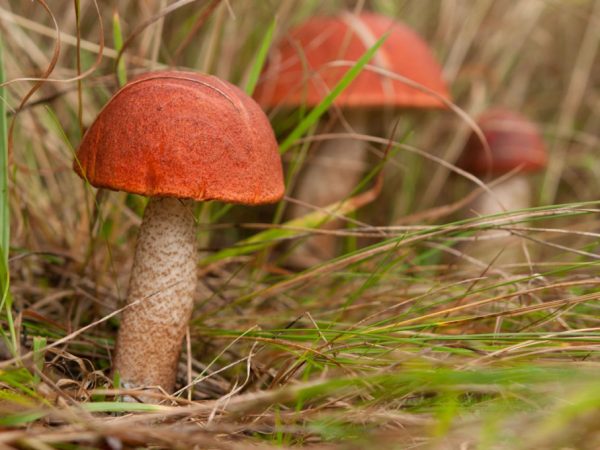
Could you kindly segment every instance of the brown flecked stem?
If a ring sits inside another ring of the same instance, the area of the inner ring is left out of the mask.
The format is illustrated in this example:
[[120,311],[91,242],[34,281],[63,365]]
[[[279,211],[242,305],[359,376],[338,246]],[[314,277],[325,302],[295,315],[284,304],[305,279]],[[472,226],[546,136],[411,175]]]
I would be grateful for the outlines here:
[[194,219],[189,202],[174,198],[154,197],[148,202],[138,237],[126,304],[137,303],[123,311],[117,342],[114,370],[119,372],[122,387],[160,386],[169,393],[173,391],[182,341],[192,312],[193,296],[197,282],[197,251]]
[[[307,163],[306,167],[301,175],[299,185],[294,195],[301,202],[320,207],[324,207],[348,197],[357,186],[365,173],[367,150],[365,142],[357,139],[347,138],[337,138],[323,141],[316,153]],[[330,235],[317,235],[308,238],[294,249],[288,261],[291,265],[299,267],[307,267],[335,257],[337,237]],[[363,134],[367,132],[368,116],[364,110],[344,111],[344,117],[356,133]],[[290,218],[297,218],[314,211],[314,209],[300,204],[291,204],[290,209]],[[347,129],[339,121],[329,133],[348,133]],[[331,229],[345,225],[341,220],[334,220],[323,227]]]

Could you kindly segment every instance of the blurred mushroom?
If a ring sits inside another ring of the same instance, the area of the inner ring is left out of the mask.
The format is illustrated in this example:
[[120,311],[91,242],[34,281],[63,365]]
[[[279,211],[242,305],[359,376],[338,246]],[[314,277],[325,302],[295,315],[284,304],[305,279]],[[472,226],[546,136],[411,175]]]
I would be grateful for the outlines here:
[[[514,170],[519,170],[516,174],[491,188],[491,193],[483,192],[469,207],[476,215],[487,215],[529,208],[532,206],[529,173],[541,170],[546,166],[547,154],[544,143],[536,125],[518,113],[503,109],[491,109],[480,116],[477,122],[489,144],[490,154],[486,152],[478,136],[471,134],[459,163],[460,166],[477,176],[499,176]],[[480,246],[481,251],[477,252],[478,256],[488,254],[490,258],[482,258],[488,262],[506,244],[506,240],[494,241],[495,253]],[[504,260],[514,259],[514,255],[505,254]]]
[[187,72],[164,71],[146,74],[132,81],[115,94],[102,110],[83,138],[74,161],[74,170],[94,186],[124,191],[151,197],[140,228],[127,298],[128,308],[123,312],[114,361],[114,370],[119,372],[124,387],[159,386],[169,392],[173,390],[182,340],[191,314],[197,278],[196,230],[191,200],[206,201],[212,200],[253,205],[276,202],[282,197],[284,191],[281,164],[276,141],[268,120],[258,105],[238,88],[215,77]]
[[[369,122],[383,120],[382,110],[396,108],[443,108],[445,104],[435,96],[450,97],[439,66],[427,44],[410,28],[385,16],[366,12],[359,15],[344,13],[336,17],[314,17],[290,31],[271,55],[253,97],[265,108],[285,107],[296,108],[302,105],[313,107],[318,105],[356,61],[388,31],[389,36],[370,62],[371,67],[366,67],[333,103],[343,109],[343,116],[356,133],[364,134],[369,131]],[[323,142],[305,168],[295,191],[295,197],[304,203],[322,207],[344,199],[358,184],[365,170],[367,151],[366,142],[350,138],[338,138]],[[289,262],[293,265],[306,266],[333,257],[335,253],[335,239],[331,236],[323,235],[310,238],[294,252]],[[295,219],[311,211],[308,206],[291,204],[289,215]],[[404,77],[425,88],[420,89],[386,75],[385,71]],[[347,128],[337,119],[331,133],[347,133]]]
[[547,155],[544,144],[536,125],[518,113],[503,109],[492,109],[481,115],[477,122],[487,140],[491,153],[487,155],[479,138],[474,133],[470,136],[459,164],[465,169],[477,176],[496,175],[501,175],[520,168],[519,174],[492,188],[493,196],[489,194],[483,194],[470,206],[474,211],[483,215],[528,208],[531,206],[531,189],[527,177],[527,173],[538,171],[546,167]]

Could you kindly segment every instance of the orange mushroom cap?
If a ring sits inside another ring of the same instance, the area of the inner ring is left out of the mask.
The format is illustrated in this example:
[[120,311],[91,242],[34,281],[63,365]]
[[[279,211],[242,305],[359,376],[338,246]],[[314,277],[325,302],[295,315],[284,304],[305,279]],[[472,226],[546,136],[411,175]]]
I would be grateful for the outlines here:
[[470,137],[458,165],[475,174],[502,174],[521,167],[523,171],[531,172],[543,169],[547,162],[547,154],[543,140],[536,125],[518,113],[503,109],[492,109],[481,115],[477,122],[483,133],[490,147],[491,155],[487,154],[478,136],[473,133]]
[[[449,98],[448,88],[442,77],[441,69],[428,46],[415,32],[406,26],[387,17],[372,13],[356,15],[346,13],[336,17],[314,17],[292,30],[270,57],[254,95],[261,106],[268,108],[279,105],[294,106],[304,104],[311,107],[317,105],[341,79],[350,67],[387,32],[390,33],[369,64],[409,79],[445,98]],[[365,67],[355,79],[334,102],[340,107],[379,107],[383,105],[409,107],[442,108],[445,104],[433,95]],[[340,65],[341,60],[350,63]]]
[[130,192],[147,196],[166,196],[247,204],[260,204],[278,201],[284,193],[282,167],[276,140],[268,119],[257,104],[237,87],[212,76],[188,72],[165,71],[146,74],[133,80],[116,93],[106,105],[83,137],[74,162],[74,170],[94,186]]

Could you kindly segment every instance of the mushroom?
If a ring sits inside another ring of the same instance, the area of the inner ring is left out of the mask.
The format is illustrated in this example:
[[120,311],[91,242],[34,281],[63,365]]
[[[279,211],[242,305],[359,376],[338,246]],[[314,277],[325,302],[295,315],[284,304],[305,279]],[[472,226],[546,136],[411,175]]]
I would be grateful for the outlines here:
[[496,175],[501,175],[520,168],[520,173],[492,188],[493,196],[489,194],[482,194],[470,207],[479,214],[487,215],[507,211],[529,208],[531,204],[531,189],[527,177],[527,173],[538,171],[545,167],[547,160],[547,153],[542,139],[536,125],[518,113],[503,109],[491,109],[480,116],[477,122],[488,143],[491,153],[487,155],[479,137],[474,134],[470,136],[458,165],[477,176]]
[[282,197],[284,189],[281,162],[276,141],[267,117],[256,103],[238,88],[215,77],[191,72],[163,71],[146,74],[127,84],[112,97],[83,137],[74,162],[74,170],[93,186],[150,196],[139,232],[127,298],[127,308],[123,311],[114,360],[114,368],[125,387],[159,386],[168,392],[173,391],[182,340],[191,315],[197,279],[197,261],[196,230],[191,201],[219,201],[252,205],[276,202]]
[[[544,143],[536,125],[520,114],[506,109],[489,109],[478,118],[477,122],[489,146],[490,153],[486,153],[479,137],[473,133],[470,137],[458,165],[477,176],[502,175],[514,170],[519,170],[516,174],[504,181],[490,188],[491,192],[482,193],[477,199],[470,204],[470,209],[480,216],[530,208],[532,195],[528,174],[543,169],[547,161],[547,154]],[[489,263],[498,251],[492,252],[479,244],[477,255]],[[503,261],[513,260],[516,256],[506,251]],[[503,239],[502,243],[494,242],[494,247],[504,246],[507,242]]]
[[[283,107],[294,108],[304,105],[311,107],[318,105],[356,61],[388,31],[389,35],[370,63],[335,100],[335,105],[343,109],[343,115],[355,132],[364,134],[370,131],[370,119],[382,122],[383,118],[379,111],[394,108],[442,108],[445,104],[430,93],[392,78],[377,69],[381,69],[411,80],[442,97],[448,98],[449,94],[439,66],[427,44],[409,27],[384,16],[364,11],[359,15],[344,13],[335,17],[314,17],[292,30],[270,56],[253,97],[265,108]],[[323,142],[302,173],[295,195],[302,203],[322,207],[347,197],[360,181],[366,165],[367,147],[364,141],[350,138],[342,138]],[[333,257],[335,253],[335,241],[332,236],[320,235],[306,240],[288,260],[292,265],[306,266]],[[309,208],[301,203],[290,206],[290,217],[299,217],[309,212]],[[348,130],[338,119],[331,132],[344,134]]]

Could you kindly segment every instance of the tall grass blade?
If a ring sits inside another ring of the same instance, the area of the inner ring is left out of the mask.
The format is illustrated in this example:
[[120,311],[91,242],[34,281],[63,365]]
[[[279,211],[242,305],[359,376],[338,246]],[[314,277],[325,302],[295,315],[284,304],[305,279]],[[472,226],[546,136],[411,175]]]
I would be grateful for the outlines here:
[[43,372],[44,368],[45,354],[44,349],[47,345],[47,341],[46,337],[40,336],[34,336],[33,341],[33,348],[34,354],[33,358],[34,360],[34,364],[37,370],[34,375],[34,379],[33,381],[36,386],[41,380],[41,379],[39,374]]
[[377,51],[385,41],[390,33],[386,33],[370,48],[361,56],[353,66],[349,69],[326,97],[303,119],[280,145],[280,153],[285,153],[294,143],[298,139],[315,124],[320,117],[326,112],[335,100],[350,84],[360,73],[364,67],[373,57]]
[[[10,333],[11,349],[14,355],[17,349],[17,341],[13,318],[12,317],[12,300],[9,289],[9,270],[8,261],[10,241],[10,219],[8,181],[8,167],[9,163],[6,106],[6,92],[4,87],[0,87],[0,296],[0,310],[5,309],[6,313],[6,317]],[[0,84],[4,83],[5,77],[3,51],[3,44],[0,38]],[[2,338],[6,340],[5,332],[2,330]]]
[[[119,53],[123,47],[123,41],[122,32],[119,15],[117,10],[115,9],[113,13],[113,37],[115,49]],[[119,85],[120,86],[124,86],[127,82],[127,75],[124,57],[120,57],[118,61],[116,68],[116,73]]]
[[[74,5],[76,29],[76,68],[77,76],[81,77],[81,25],[80,20],[81,12],[79,0],[74,0]],[[79,127],[79,131],[80,137],[83,133],[83,104],[82,79],[77,79],[77,115]]]
[[245,91],[248,95],[252,95],[267,57],[268,52],[271,45],[276,24],[276,19],[273,19],[266,32],[261,43],[261,45],[255,58],[251,68],[249,77],[245,87]]
[[[10,233],[10,222],[8,192],[8,150],[7,135],[6,112],[6,95],[4,87],[0,87],[0,243],[3,266],[8,268],[8,260]],[[0,84],[5,82],[5,77],[3,57],[3,44],[0,39]],[[4,279],[4,273],[1,278]]]

